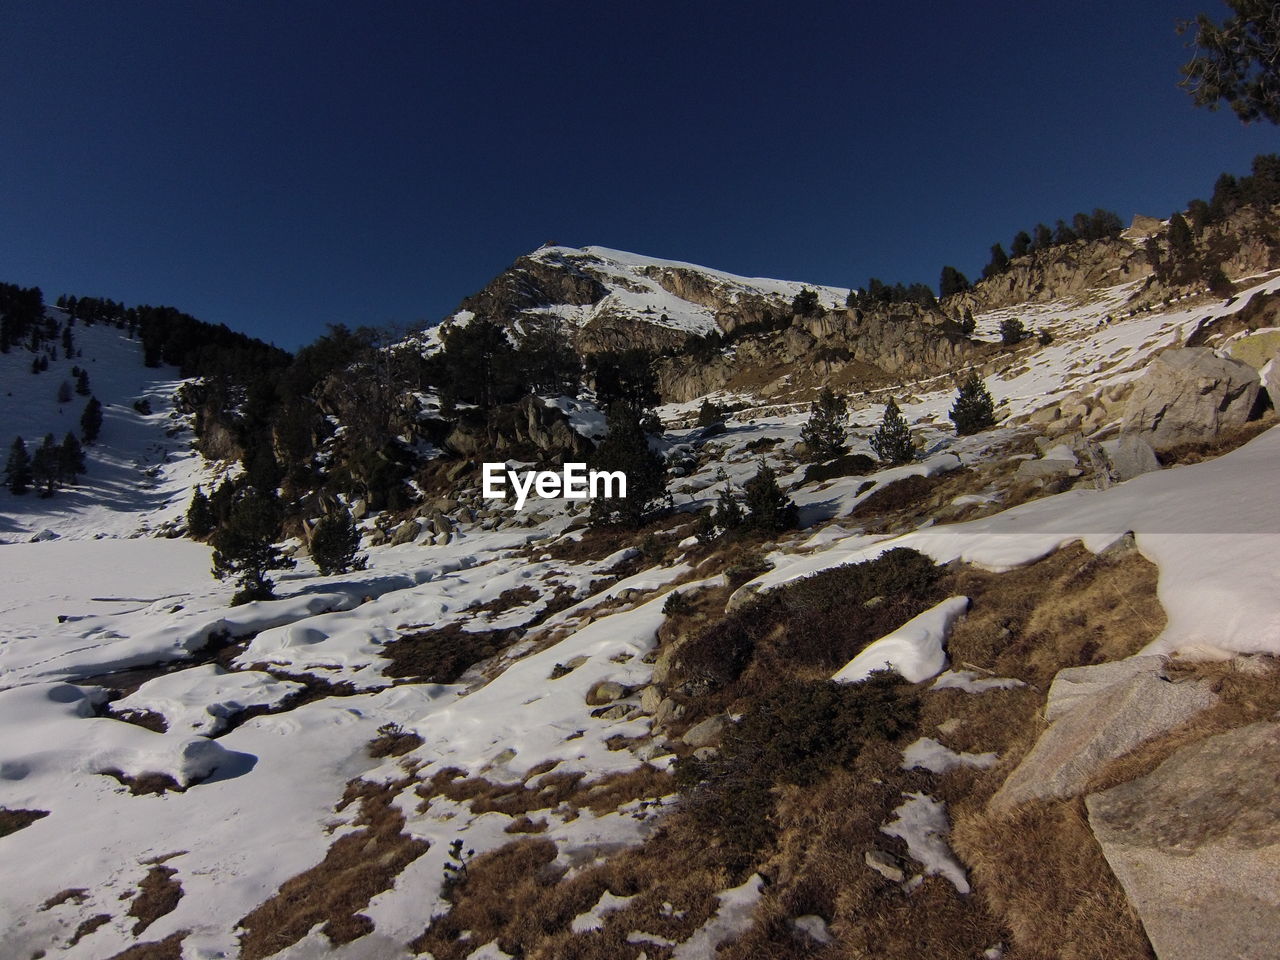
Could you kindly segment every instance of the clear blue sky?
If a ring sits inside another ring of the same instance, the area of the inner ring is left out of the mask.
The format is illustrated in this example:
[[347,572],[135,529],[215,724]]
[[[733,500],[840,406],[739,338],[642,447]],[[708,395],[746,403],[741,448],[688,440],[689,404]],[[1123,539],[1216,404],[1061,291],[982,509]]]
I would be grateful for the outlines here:
[[133,302],[166,303],[293,348],[319,335],[327,323],[435,322],[519,255],[549,240],[570,245],[598,244],[755,275],[849,286],[873,277],[935,284],[944,262],[976,275],[991,244],[1033,224],[1097,206],[1164,216],[1210,188],[1220,171],[1245,172],[1254,153],[1280,151],[1280,128],[1242,125],[1228,112],[1198,111],[1175,83],[1187,53],[1173,23],[1202,9],[1223,16],[1220,0],[1076,0],[1072,2],[665,2],[477,2],[277,3],[240,0],[107,3],[43,1],[0,8],[0,280]]

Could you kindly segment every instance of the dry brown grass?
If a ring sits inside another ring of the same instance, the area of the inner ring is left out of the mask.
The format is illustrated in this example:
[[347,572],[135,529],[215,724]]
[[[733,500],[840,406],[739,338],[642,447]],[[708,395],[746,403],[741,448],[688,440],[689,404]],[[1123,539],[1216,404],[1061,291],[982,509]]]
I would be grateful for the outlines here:
[[184,792],[187,788],[182,786],[169,774],[150,772],[131,777],[116,769],[100,771],[102,775],[109,776],[127,788],[131,794],[136,796],[149,795],[159,795],[169,792]]
[[113,956],[107,960],[182,960],[182,943],[190,931],[179,931],[162,940],[135,945]]
[[78,905],[84,903],[88,898],[88,891],[84,888],[67,888],[47,899],[40,907],[40,911],[46,911],[72,901]]
[[[429,781],[418,786],[416,793],[423,799],[419,809],[425,811],[433,797],[441,796],[458,803],[466,803],[473,813],[497,812],[524,820],[533,812],[558,809],[571,810],[589,809],[600,816],[634,800],[655,799],[674,791],[670,775],[648,764],[587,783],[582,772],[552,773],[555,762],[530,769],[523,782],[495,783],[481,777],[468,777],[458,768],[446,768],[435,773]],[[535,786],[528,785],[536,776],[539,780]]]
[[322,862],[283,883],[276,894],[241,919],[241,960],[260,960],[300,940],[318,923],[323,923],[322,931],[332,943],[342,945],[372,931],[372,920],[360,913],[374,896],[390,888],[399,872],[428,849],[427,843],[403,834],[404,816],[391,805],[393,799],[406,784],[376,785],[361,781],[351,781],[339,809],[358,801],[361,809],[354,823],[363,829],[342,836],[331,846]]
[[50,811],[21,809],[10,809],[0,808],[0,837],[6,836],[28,826],[32,823],[48,815]]
[[1215,458],[1230,452],[1245,444],[1277,424],[1277,414],[1273,411],[1267,411],[1263,416],[1236,429],[1222,431],[1209,440],[1182,444],[1159,453],[1159,460],[1163,466],[1192,464]]
[[378,730],[379,736],[368,744],[367,749],[372,758],[400,757],[412,751],[423,743],[422,737],[414,732],[405,730],[397,724],[386,724]]
[[75,946],[85,937],[91,934],[111,920],[111,914],[96,914],[80,923],[67,943],[68,947]]
[[183,895],[181,884],[172,878],[178,873],[175,869],[159,865],[151,867],[139,886],[139,892],[130,905],[128,915],[137,920],[132,929],[132,935],[138,936],[157,919],[173,911]]
[[952,663],[971,664],[1000,676],[1014,677],[1044,689],[1061,668],[1123,659],[1158,637],[1167,620],[1156,596],[1157,568],[1134,549],[1119,549],[1095,555],[1076,542],[1039,561],[999,575],[967,566],[957,570],[948,587],[952,593],[969,596],[973,602],[970,614],[958,623],[947,643]]
[[1154,957],[1139,921],[1107,863],[1089,827],[1081,798],[1066,801],[1036,802],[1024,806],[1006,819],[971,808],[956,814],[951,836],[953,847],[968,864],[983,898],[1010,929],[1013,948],[1005,954],[1008,960],[1143,960]]

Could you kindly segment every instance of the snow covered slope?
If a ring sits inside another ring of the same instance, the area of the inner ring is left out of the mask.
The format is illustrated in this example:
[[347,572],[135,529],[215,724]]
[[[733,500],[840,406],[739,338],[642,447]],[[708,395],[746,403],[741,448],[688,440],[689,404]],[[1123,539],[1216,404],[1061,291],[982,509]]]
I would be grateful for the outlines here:
[[[46,500],[32,491],[18,497],[0,486],[0,542],[22,542],[45,530],[74,539],[103,536],[124,537],[145,534],[183,515],[194,484],[207,478],[207,466],[193,449],[190,428],[173,407],[173,394],[182,381],[174,368],[148,368],[143,365],[141,344],[111,324],[77,324],[72,328],[77,356],[69,360],[61,352],[43,373],[31,373],[32,352],[16,346],[0,358],[0,458],[5,458],[15,437],[21,436],[32,454],[47,433],[59,442],[68,431],[80,435],[80,418],[88,398],[72,392],[69,403],[57,402],[60,384],[74,385],[73,366],[87,370],[90,391],[103,405],[103,425],[97,442],[85,447],[87,473]],[[65,312],[48,307],[48,316],[65,323]],[[142,411],[134,405],[145,400]]]

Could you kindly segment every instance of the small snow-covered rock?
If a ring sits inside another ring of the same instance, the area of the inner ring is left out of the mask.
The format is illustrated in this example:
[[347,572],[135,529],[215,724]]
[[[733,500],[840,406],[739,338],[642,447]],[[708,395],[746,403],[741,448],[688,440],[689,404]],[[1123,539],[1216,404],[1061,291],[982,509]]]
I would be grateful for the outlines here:
[[853,683],[863,681],[875,671],[889,669],[897,672],[910,682],[920,682],[937,675],[948,665],[943,643],[954,621],[968,610],[968,597],[951,597],[909,621],[887,636],[870,644],[831,678],[838,682]]

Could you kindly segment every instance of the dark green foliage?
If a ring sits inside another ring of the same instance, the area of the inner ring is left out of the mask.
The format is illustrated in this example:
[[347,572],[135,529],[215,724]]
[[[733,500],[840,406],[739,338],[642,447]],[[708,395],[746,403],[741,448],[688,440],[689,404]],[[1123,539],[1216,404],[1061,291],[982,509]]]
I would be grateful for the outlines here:
[[525,391],[556,395],[576,396],[580,391],[582,366],[564,327],[551,321],[528,330],[518,346],[515,360]]
[[994,425],[995,421],[993,400],[985,385],[976,372],[972,372],[960,387],[949,416],[955,426],[957,434],[962,436],[977,433]]
[[59,385],[56,396],[56,402],[60,404],[65,404],[70,402],[72,398],[72,389],[71,384],[67,381],[62,381]]
[[1001,343],[1006,346],[1012,346],[1022,342],[1026,335],[1026,330],[1021,320],[1017,318],[1005,318],[1000,324]]
[[796,524],[797,507],[779,487],[774,471],[763,461],[759,464],[756,474],[744,483],[744,505],[746,509],[745,524],[753,529],[768,533],[774,533],[793,528]]
[[35,334],[33,350],[38,348],[41,342],[52,337],[57,330],[50,330],[44,316],[44,305],[42,292],[39,287],[23,288],[12,284],[0,283],[0,352],[8,353],[12,346],[18,345]]
[[644,411],[630,404],[620,402],[612,404],[608,412],[608,431],[588,461],[590,469],[605,471],[622,471],[626,476],[626,497],[597,497],[591,501],[591,522],[596,525],[615,524],[631,528],[640,527],[666,498],[666,468],[662,457],[650,449],[644,422]]
[[819,482],[845,476],[861,476],[875,469],[877,461],[864,454],[846,454],[828,462],[811,464],[806,468],[802,483]]
[[291,569],[295,565],[293,560],[284,556],[274,543],[279,534],[282,517],[281,505],[274,495],[256,492],[253,488],[245,488],[233,503],[227,520],[217,530],[211,539],[214,548],[212,573],[219,581],[233,576],[240,588],[233,596],[232,605],[274,598],[274,584],[266,575],[273,570]]
[[465,402],[486,409],[518,399],[525,390],[516,361],[516,351],[503,327],[492,321],[478,318],[463,326],[453,325],[444,336],[440,367],[443,374],[442,392],[454,403]]
[[746,517],[730,485],[727,483],[718,491],[717,504],[711,516],[714,525],[723,533],[729,533],[744,526]]
[[939,297],[943,299],[971,289],[971,285],[967,278],[954,267],[949,265],[942,268],[939,287]]
[[80,443],[73,433],[69,432],[65,435],[59,450],[59,472],[60,482],[67,483],[74,483],[77,477],[86,472],[86,465],[83,450]]
[[667,616],[681,616],[689,614],[693,609],[693,605],[686,595],[675,589],[668,594],[661,611]]
[[588,360],[588,369],[593,381],[598,405],[607,410],[618,402],[641,408],[648,408],[658,404],[657,379],[652,366],[653,358],[648,352],[637,347],[621,351],[607,351],[595,354]]
[[982,272],[983,280],[1004,273],[1009,267],[1009,259],[1000,243],[996,243],[991,248],[991,257],[989,262]]
[[90,393],[89,379],[87,371],[80,368],[76,374],[75,390],[76,394],[87,397]]
[[[810,668],[830,672],[844,665],[866,646],[935,604],[941,570],[929,558],[910,548],[895,548],[870,561],[833,568],[771,590],[702,631],[681,646],[676,666],[680,679],[697,679],[718,687],[738,681],[755,658],[786,661],[790,668]],[[880,598],[869,607],[866,602]]]
[[796,316],[809,316],[819,311],[819,299],[816,292],[803,287],[800,292],[794,296],[791,306],[792,314]]
[[801,430],[801,439],[808,448],[807,459],[814,461],[828,460],[845,453],[847,432],[847,402],[828,388],[824,387],[818,398],[811,406],[809,420]]
[[971,309],[966,308],[963,316],[960,321],[959,326],[960,332],[965,336],[972,336],[976,329],[976,322]]
[[1168,240],[1171,252],[1177,260],[1182,260],[1195,255],[1195,244],[1191,229],[1180,213],[1174,213],[1170,220],[1168,230]]
[[1045,250],[1053,244],[1053,231],[1046,225],[1040,222],[1035,228],[1033,233],[1032,250]]
[[723,423],[726,413],[724,408],[709,399],[704,399],[700,408],[697,422],[700,427],[708,427]]
[[1056,223],[1054,234],[1054,245],[1060,245],[1069,244],[1074,242],[1079,239],[1077,233],[1060,218]]
[[1015,259],[1026,255],[1032,248],[1032,237],[1025,231],[1019,231],[1015,236],[1012,243],[1010,252],[1012,257]]
[[353,569],[363,569],[364,563],[363,558],[356,557],[360,546],[360,536],[350,511],[344,507],[324,515],[316,524],[311,536],[310,549],[311,555],[322,575],[345,573]]
[[52,434],[47,434],[32,458],[32,469],[33,485],[40,493],[42,497],[51,497],[60,479],[59,450]]
[[186,516],[188,532],[194,539],[201,539],[210,534],[216,525],[216,519],[209,501],[198,484],[194,491]]
[[886,406],[881,423],[870,439],[871,447],[882,461],[893,464],[905,463],[915,459],[915,448],[907,421],[900,411],[895,400],[891,397]]
[[96,397],[91,396],[80,418],[81,433],[83,440],[87,443],[94,443],[100,434],[103,420],[102,406]]
[[1037,341],[1040,346],[1049,346],[1053,341],[1053,336],[1047,329],[1041,328],[1038,332]]
[[1196,105],[1216,109],[1223,103],[1228,104],[1240,120],[1246,123],[1263,120],[1280,125],[1280,14],[1273,0],[1225,0],[1233,15],[1218,23],[1202,12],[1192,21],[1179,22],[1179,33],[1194,29],[1193,44],[1195,55],[1181,69],[1183,76],[1180,86],[1188,90]]
[[846,305],[852,308],[863,307],[874,307],[878,305],[911,304],[930,310],[937,308],[937,300],[929,286],[922,283],[913,283],[906,285],[900,282],[890,285],[874,277],[869,280],[867,289],[860,288],[851,291],[846,300]]
[[20,495],[28,491],[33,481],[31,457],[21,436],[15,438],[11,446],[4,473],[6,486],[11,493]]

